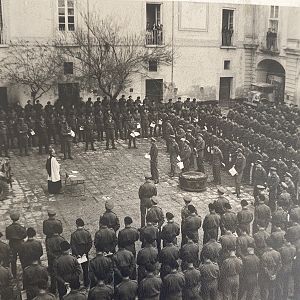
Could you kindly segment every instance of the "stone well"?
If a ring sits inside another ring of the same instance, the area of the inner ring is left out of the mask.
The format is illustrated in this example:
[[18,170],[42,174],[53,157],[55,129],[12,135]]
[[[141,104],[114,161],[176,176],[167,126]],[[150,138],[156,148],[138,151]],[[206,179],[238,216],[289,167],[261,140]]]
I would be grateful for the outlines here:
[[180,188],[187,191],[196,192],[202,192],[206,190],[206,185],[208,176],[205,174],[201,172],[191,171],[183,173],[179,176],[179,184]]

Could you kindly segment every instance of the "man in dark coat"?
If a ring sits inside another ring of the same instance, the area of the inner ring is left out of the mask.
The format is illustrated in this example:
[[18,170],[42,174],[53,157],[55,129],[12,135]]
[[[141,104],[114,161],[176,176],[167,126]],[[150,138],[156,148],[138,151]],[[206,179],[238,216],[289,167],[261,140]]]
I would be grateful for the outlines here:
[[241,193],[240,189],[242,177],[243,175],[243,171],[246,165],[246,160],[243,154],[242,155],[242,150],[243,149],[239,148],[237,150],[237,155],[236,160],[234,164],[235,169],[237,173],[234,177],[235,179],[235,192],[238,198],[240,197],[240,193]]
[[218,231],[220,224],[220,215],[215,212],[215,208],[214,204],[210,203],[208,206],[209,210],[209,214],[206,215],[204,219],[202,227],[203,227],[204,234],[203,239],[203,244],[205,244],[212,238],[218,239]]
[[114,120],[113,120],[111,115],[109,114],[105,125],[106,133],[106,150],[110,149],[109,148],[109,143],[111,140],[112,148],[112,149],[116,149],[115,144],[115,124]]

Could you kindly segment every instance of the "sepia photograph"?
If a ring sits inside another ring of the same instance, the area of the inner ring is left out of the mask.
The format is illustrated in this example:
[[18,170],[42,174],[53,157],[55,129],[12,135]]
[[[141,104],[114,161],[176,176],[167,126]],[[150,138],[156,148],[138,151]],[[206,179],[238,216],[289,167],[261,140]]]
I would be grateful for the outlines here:
[[300,0],[0,0],[0,300],[300,300],[300,174]]

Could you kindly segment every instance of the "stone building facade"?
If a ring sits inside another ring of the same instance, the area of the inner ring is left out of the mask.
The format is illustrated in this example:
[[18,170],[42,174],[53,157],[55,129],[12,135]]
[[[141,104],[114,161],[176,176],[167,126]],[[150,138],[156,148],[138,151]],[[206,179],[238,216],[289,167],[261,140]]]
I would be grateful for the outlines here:
[[[102,17],[110,16],[125,25],[130,32],[145,34],[145,47],[162,47],[167,44],[175,49],[174,61],[171,66],[163,67],[149,61],[149,70],[146,75],[136,75],[133,84],[122,92],[127,95],[168,99],[177,96],[195,97],[202,100],[225,100],[246,97],[253,83],[269,83],[276,87],[276,93],[285,101],[300,105],[300,82],[299,78],[300,66],[300,7],[285,7],[279,6],[231,4],[181,1],[135,0],[22,0],[15,1],[1,0],[0,31],[0,58],[7,55],[9,41],[22,40],[31,41],[52,41],[62,32],[71,32],[82,26],[82,14],[96,14]],[[89,93],[80,90],[77,83],[68,77],[69,82],[62,82],[42,99],[41,102],[52,101],[60,97],[80,97],[87,97]],[[19,101],[23,103],[30,97],[25,88],[14,86],[4,80],[0,84],[0,103]]]

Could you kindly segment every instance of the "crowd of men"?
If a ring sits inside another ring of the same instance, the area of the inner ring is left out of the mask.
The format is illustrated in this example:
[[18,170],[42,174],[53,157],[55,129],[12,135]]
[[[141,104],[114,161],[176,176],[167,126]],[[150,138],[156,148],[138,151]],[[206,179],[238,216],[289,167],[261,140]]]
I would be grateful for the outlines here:
[[[11,213],[12,224],[6,228],[6,238],[10,243],[0,242],[0,289],[1,299],[9,300],[14,298],[14,279],[17,275],[17,259],[19,256],[22,269],[23,287],[29,300],[56,299],[57,291],[59,299],[69,300],[136,299],[209,299],[213,300],[224,299],[257,299],[259,292],[261,299],[288,299],[289,285],[293,281],[294,291],[294,299],[300,299],[300,207],[294,204],[288,211],[277,203],[273,214],[266,202],[267,196],[259,190],[258,201],[253,213],[246,200],[240,200],[241,208],[237,213],[233,212],[224,187],[218,187],[218,196],[214,202],[209,204],[209,213],[205,216],[200,216],[190,197],[184,197],[184,205],[181,211],[181,224],[175,223],[174,218],[180,219],[170,212],[164,213],[159,204],[156,186],[151,180],[151,175],[145,175],[146,181],[140,187],[139,192],[140,204],[146,208],[141,215],[141,227],[137,229],[132,227],[133,219],[127,215],[124,219],[124,228],[120,228],[120,223],[111,201],[105,202],[105,211],[99,219],[99,227],[94,236],[84,227],[84,222],[80,217],[75,221],[76,227],[68,242],[63,236],[63,227],[54,210],[48,210],[48,219],[43,222],[43,226],[48,262],[48,268],[41,263],[43,252],[41,242],[35,239],[36,231],[32,228],[26,228],[18,222],[20,215],[16,212]],[[97,254],[91,258],[90,251],[94,245]],[[199,239],[201,230],[203,230],[203,243]],[[137,247],[138,240],[141,244],[141,248]]]
[[[41,246],[35,239],[35,230],[31,228],[26,229],[18,223],[19,214],[11,213],[12,224],[6,228],[6,235],[9,245],[0,242],[0,286],[3,299],[9,299],[12,288],[12,277],[17,275],[16,261],[19,256],[23,270],[23,285],[29,299],[56,299],[54,295],[57,290],[60,299],[158,299],[240,299],[255,299],[259,291],[261,299],[288,299],[289,283],[293,283],[294,299],[300,299],[300,213],[298,193],[300,171],[298,167],[300,142],[297,127],[300,122],[300,110],[283,105],[260,104],[256,107],[238,104],[223,117],[219,105],[201,104],[195,100],[160,102],[127,99],[123,97],[117,101],[98,100],[94,103],[89,99],[86,103],[82,102],[76,107],[64,108],[60,103],[53,106],[48,103],[45,108],[32,108],[31,112],[41,111],[33,119],[43,119],[49,107],[53,110],[52,115],[58,114],[58,120],[69,123],[73,112],[77,123],[80,118],[91,119],[97,124],[97,115],[103,115],[102,130],[95,129],[100,140],[105,136],[108,142],[117,138],[129,139],[131,133],[138,132],[144,137],[161,135],[165,139],[171,165],[170,176],[175,176],[178,162],[183,162],[182,173],[192,169],[205,172],[204,160],[211,162],[215,184],[222,184],[221,169],[231,170],[235,180],[237,197],[241,196],[240,185],[242,180],[253,185],[254,213],[246,200],[241,200],[241,210],[234,213],[223,188],[218,186],[218,197],[215,202],[209,204],[209,214],[201,217],[189,197],[184,198],[185,203],[181,215],[181,225],[176,223],[172,212],[163,212],[159,205],[157,190],[153,180],[158,184],[158,174],[145,176],[146,181],[139,189],[141,220],[141,229],[131,227],[132,217],[124,217],[125,228],[120,230],[120,222],[113,210],[113,203],[105,202],[106,211],[99,219],[99,228],[94,237],[86,230],[82,219],[76,219],[76,229],[68,242],[62,236],[63,229],[60,221],[55,218],[55,212],[49,210],[49,218],[43,225],[48,261],[48,269],[40,264]],[[85,138],[85,143],[90,142],[84,123],[82,123],[83,130],[75,126],[72,130],[75,134],[71,139]],[[15,113],[19,109],[17,121],[24,122],[30,118],[22,108],[14,108]],[[97,253],[95,257],[88,257],[93,244]],[[8,122],[11,111],[0,114]],[[198,239],[201,227],[203,231],[203,243]],[[157,148],[149,154],[157,158]],[[136,244],[140,239],[141,249],[137,251]],[[55,134],[56,138],[64,139],[63,135]],[[51,283],[48,291],[48,276]],[[177,243],[181,235],[181,244]],[[126,115],[131,120],[128,124]]]

